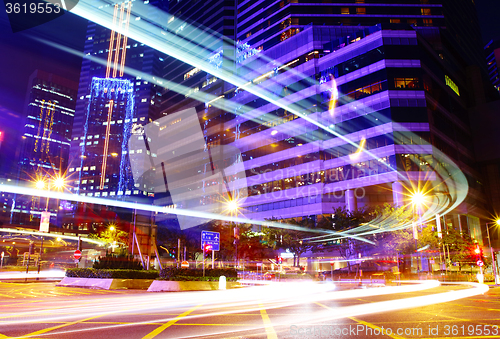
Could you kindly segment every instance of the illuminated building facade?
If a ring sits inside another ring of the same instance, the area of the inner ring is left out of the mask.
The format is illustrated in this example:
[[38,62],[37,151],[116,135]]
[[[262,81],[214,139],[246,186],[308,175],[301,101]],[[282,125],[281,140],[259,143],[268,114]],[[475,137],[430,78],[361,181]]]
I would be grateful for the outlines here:
[[[131,175],[128,151],[125,146],[133,130],[159,117],[159,109],[162,88],[149,82],[147,77],[160,75],[163,67],[164,56],[144,44],[138,43],[119,33],[89,22],[84,49],[85,54],[97,58],[92,60],[84,59],[82,64],[75,120],[72,139],[69,172],[72,190],[80,195],[121,198],[132,195],[142,194],[135,185]],[[133,0],[114,4],[113,26],[127,31],[130,21],[130,12],[134,4]],[[152,16],[158,8],[163,8],[163,1],[150,1]]]
[[[39,70],[36,70],[29,78],[25,107],[25,121],[19,156],[18,170],[17,175],[20,181],[27,181],[34,186],[36,180],[49,178],[64,174],[67,169],[72,129],[76,103],[77,83],[56,75]],[[12,207],[12,223],[25,224],[33,222],[46,207],[45,199],[34,197],[17,197]],[[55,215],[57,208],[54,203],[49,205],[49,209]]]
[[491,82],[496,89],[500,92],[500,76],[499,72],[500,58],[500,40],[495,41],[491,40],[484,48],[486,57],[488,72],[489,77]]
[[[165,58],[161,53],[118,32],[89,21],[84,47],[84,53],[91,58],[85,58],[82,62],[71,145],[70,159],[67,173],[69,189],[75,194],[108,199],[148,199],[147,194],[140,191],[133,179],[130,166],[129,151],[126,146],[132,131],[159,117],[162,92],[162,88],[152,83],[151,78],[162,75]],[[109,207],[103,205],[78,203],[70,205],[60,216],[62,227],[74,230],[93,231],[103,230],[109,222],[119,222],[120,229],[128,232],[130,223],[133,219],[132,211]],[[110,5],[113,9],[112,27],[127,32],[130,24],[130,14],[133,8],[135,1],[122,1]],[[168,7],[168,0],[151,0],[143,3],[148,7],[144,15],[154,18],[159,9],[164,10]],[[137,216],[137,232],[141,234],[141,226],[147,229],[150,224],[150,216]],[[138,235],[139,241],[146,241],[142,237]]]
[[[195,74],[208,80],[210,75],[191,67],[181,80],[195,92],[210,93],[252,110],[224,110],[209,101],[202,102],[189,98],[175,104],[166,100],[164,110],[169,113],[196,106],[208,145],[229,144],[241,150],[247,174],[249,196],[242,204],[245,216],[256,219],[308,217],[314,219],[332,213],[334,207],[356,208],[391,203],[399,204],[406,199],[400,178],[433,182],[435,175],[432,169],[443,165],[435,158],[433,147],[449,156],[465,174],[469,187],[465,202],[443,218],[444,226],[470,231],[481,242],[480,218],[487,218],[487,202],[484,196],[479,172],[475,169],[473,148],[469,120],[469,109],[478,103],[478,90],[469,79],[481,82],[481,48],[474,6],[470,1],[427,0],[393,1],[356,0],[328,3],[296,0],[279,1],[239,1],[236,8],[235,71],[242,75],[255,74],[254,78],[244,78],[254,85],[258,84],[282,96],[287,103],[300,108],[300,112],[313,120],[323,122],[337,133],[337,137],[278,105],[216,79],[208,86],[195,88],[187,81]],[[218,197],[206,196],[201,203],[209,203]]]

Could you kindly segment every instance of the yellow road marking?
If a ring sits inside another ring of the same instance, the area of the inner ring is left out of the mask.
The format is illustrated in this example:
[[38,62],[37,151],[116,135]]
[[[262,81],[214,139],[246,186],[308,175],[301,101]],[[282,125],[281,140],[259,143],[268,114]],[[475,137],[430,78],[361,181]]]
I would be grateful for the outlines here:
[[84,322],[88,320],[90,320],[111,314],[113,313],[105,313],[107,314],[103,314],[91,317],[84,319],[63,324],[47,328],[34,332],[16,338],[23,338],[36,335],[43,334],[47,332],[55,330],[60,328],[69,326]]
[[196,324],[198,323],[191,324],[187,323],[184,323],[180,324],[173,324],[176,326],[249,326],[245,324]]
[[427,314],[432,315],[439,317],[449,318],[454,320],[457,321],[468,321],[470,320],[455,317],[451,316],[444,315],[433,313],[434,312],[417,311],[417,313]]
[[149,339],[153,338],[162,332],[166,329],[174,324],[181,319],[185,317],[203,305],[201,304],[200,304],[181,314],[180,315],[159,327],[154,330],[142,338],[143,339]]
[[[380,333],[381,333],[389,337],[396,339],[405,339],[404,337],[398,336],[394,334],[389,334],[382,329],[382,328],[375,325],[358,319],[353,317],[347,317],[350,319],[360,324],[364,325],[373,329],[376,329],[380,331]],[[316,304],[325,308],[331,310],[331,308],[325,305],[318,302],[315,302]]]
[[358,319],[353,317],[350,317],[348,318],[360,324],[364,325],[373,329],[376,329],[380,331],[380,333],[381,333],[389,337],[396,339],[405,339],[405,337],[400,336],[393,334],[389,334],[382,328],[375,325]]
[[163,323],[159,322],[119,322],[115,322],[109,321],[111,322],[101,321],[88,321],[84,323],[87,324],[107,324],[126,325],[136,324],[139,325],[160,325]]
[[260,312],[262,318],[264,323],[265,330],[267,334],[267,338],[270,339],[276,339],[278,338],[271,321],[263,304],[261,303],[260,302],[259,307],[261,307]]

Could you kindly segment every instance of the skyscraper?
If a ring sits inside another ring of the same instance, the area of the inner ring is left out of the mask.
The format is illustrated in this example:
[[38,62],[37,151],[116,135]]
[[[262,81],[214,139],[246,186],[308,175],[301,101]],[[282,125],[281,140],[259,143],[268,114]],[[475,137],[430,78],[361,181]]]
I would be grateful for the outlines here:
[[[17,176],[20,181],[27,181],[34,187],[37,180],[46,180],[59,176],[63,176],[67,169],[72,128],[75,111],[77,84],[60,76],[37,69],[29,78],[25,106],[25,120],[22,141],[20,146],[19,163],[17,170]],[[15,200],[12,210],[14,223],[29,223],[37,215],[46,209],[46,200],[35,197],[26,198],[18,196]],[[57,212],[58,208],[53,204],[48,206],[53,213]]]
[[[161,72],[164,55],[117,32],[89,22],[84,50],[85,55],[96,57],[92,59],[83,59],[71,148],[69,174],[73,191],[81,195],[122,198],[134,194],[142,194],[135,185],[131,175],[128,151],[125,146],[131,134],[132,130],[158,118],[161,95],[161,88],[147,80],[147,76],[158,76]],[[133,4],[132,0],[114,4],[113,28],[127,30],[130,23],[130,14]],[[162,1],[150,1],[151,15],[164,6]]]
[[[241,150],[247,174],[249,197],[242,204],[245,215],[254,219],[318,217],[332,213],[334,207],[344,206],[350,209],[384,203],[402,204],[414,190],[431,187],[428,199],[441,199],[445,226],[468,230],[481,242],[480,218],[487,218],[487,208],[478,171],[474,167],[474,151],[471,141],[468,110],[481,98],[478,87],[470,84],[482,82],[478,27],[471,1],[366,1],[362,0],[325,3],[295,0],[276,3],[261,1],[242,1],[237,4],[234,70],[248,83],[244,86],[233,86],[194,67],[179,78],[181,84],[189,86],[198,97],[209,92],[227,104],[228,110],[210,101],[201,102],[189,97],[175,104],[165,100],[165,113],[172,113],[187,107],[196,107],[206,138],[207,145],[230,144]],[[469,188],[465,202],[458,206],[443,197],[464,195],[463,186],[447,185],[446,172],[449,168],[439,151],[449,156],[463,172]],[[195,74],[211,83],[205,87],[192,84],[190,78]],[[247,89],[258,84],[267,94],[259,95]],[[200,200],[207,204],[217,197],[206,196]],[[465,21],[470,29],[463,29]],[[275,95],[276,100],[266,99]]]
[[484,48],[485,52],[489,78],[494,87],[500,92],[500,76],[499,72],[500,56],[500,41],[490,41]]

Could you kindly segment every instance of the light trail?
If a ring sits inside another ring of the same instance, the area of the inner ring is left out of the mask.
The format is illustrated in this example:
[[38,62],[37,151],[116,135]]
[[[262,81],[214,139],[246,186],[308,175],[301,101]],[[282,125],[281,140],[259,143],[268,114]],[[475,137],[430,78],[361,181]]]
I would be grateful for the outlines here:
[[53,233],[48,233],[36,231],[29,231],[17,229],[9,228],[0,228],[0,232],[21,234],[41,236],[43,237],[62,238],[60,239],[74,240],[76,241],[81,240],[84,242],[95,244],[101,246],[106,245],[106,242],[100,240],[83,237],[80,238],[76,236],[64,235]]
[[[60,301],[50,304],[51,310],[49,317],[44,309],[20,312],[6,317],[0,315],[0,326],[4,327],[25,324],[76,321],[89,317],[109,316],[118,315],[122,317],[132,314],[150,314],[149,320],[121,324],[114,324],[67,330],[55,330],[35,336],[54,336],[72,333],[81,333],[108,329],[117,330],[152,323],[166,323],[176,318],[175,315],[165,317],[154,312],[180,313],[177,309],[183,310],[202,304],[196,314],[186,316],[183,321],[198,323],[202,319],[233,314],[257,312],[263,309],[278,309],[292,306],[339,300],[356,299],[377,296],[416,292],[438,287],[439,281],[413,281],[414,285],[343,291],[331,291],[332,285],[312,283],[278,283],[267,286],[223,291],[176,293],[155,293],[148,295],[121,296],[103,299],[96,298],[91,301],[85,300],[81,305],[62,307],[67,301]],[[316,324],[349,317],[421,307],[460,299],[482,294],[488,291],[488,286],[474,283],[455,283],[472,286],[472,288],[441,293],[347,306],[335,306],[305,314],[273,316],[272,322],[273,328],[288,327],[292,324]],[[212,333],[207,331],[206,335],[220,335],[235,332],[260,331],[265,328],[264,324],[257,323]],[[262,302],[261,306],[255,299],[256,294]]]
[[[106,78],[109,78],[112,61],[112,57],[114,44],[115,35],[115,31],[113,28],[111,31],[110,42],[109,46],[108,57],[106,65]],[[115,4],[114,7],[113,21],[112,26],[115,27],[116,23],[118,4]]]
[[[422,222],[431,221],[436,213],[443,215],[449,212],[455,208],[465,199],[468,190],[468,186],[466,178],[455,163],[441,152],[433,147],[432,152],[435,158],[437,165],[432,169],[436,172],[441,184],[435,184],[433,188],[435,190],[442,188],[442,192],[433,195],[430,207],[422,216]],[[395,216],[382,216],[356,229],[345,232],[336,232],[331,239],[335,239],[345,237],[351,237],[354,232],[362,236],[377,233],[407,228],[411,227],[411,223],[400,223]],[[129,67],[125,67],[126,73],[135,76],[140,76],[160,86],[171,88],[177,86],[177,91],[184,94],[188,92],[190,88],[171,82],[166,79],[155,77]],[[213,102],[214,106],[221,106],[218,108],[234,109],[236,104],[232,101],[221,98]],[[80,55],[82,53],[49,41],[38,39],[47,44],[72,54]],[[93,56],[83,56],[95,62],[106,65],[106,61]],[[198,100],[202,101],[206,99],[207,94],[200,94],[203,92],[197,92],[193,97]],[[403,181],[407,186],[411,186],[411,182],[410,177]],[[449,164],[447,169],[439,164]],[[210,96],[214,99],[220,98],[215,96]],[[327,241],[324,238],[320,241]],[[377,229],[372,228],[375,225]]]
[[[101,1],[102,6],[89,0],[83,0],[73,9],[74,13],[110,29],[116,29],[119,35],[125,35],[137,41],[141,42],[175,58],[216,76],[265,100],[294,114],[307,122],[357,148],[361,146],[352,139],[336,131],[332,125],[326,125],[315,117],[303,113],[306,107],[292,103],[264,87],[251,83],[260,77],[252,70],[242,66],[243,74],[248,74],[247,78],[236,76],[231,70],[222,68],[214,68],[207,59],[210,54],[216,50],[216,45],[222,36],[212,33],[204,32],[196,27],[192,27],[177,18],[172,19],[171,15],[158,11],[156,18],[147,18],[147,20],[134,20],[141,17],[147,17],[148,7],[140,2],[134,4],[134,10],[130,13],[134,18],[129,27],[122,27],[121,22],[117,29],[112,24],[114,16],[114,9],[105,1]],[[467,190],[467,182],[461,172],[462,178],[458,178],[459,174],[452,176],[437,174],[441,182],[433,187],[446,186],[440,197],[434,199],[437,204],[427,211],[422,218],[423,222],[429,220],[437,213],[444,215],[456,207],[464,200]],[[333,238],[344,237],[354,237],[353,233],[364,236],[396,229],[385,227],[371,228],[368,224],[362,228],[334,234]],[[389,162],[380,164],[386,166],[396,174],[397,178],[408,187],[412,186],[411,179],[393,168]],[[371,152],[366,150],[362,153],[365,158],[374,159],[378,158]],[[200,47],[198,39],[210,38],[204,48]],[[335,93],[331,94],[330,109],[335,101]],[[431,147],[428,153],[434,155],[437,150]],[[436,164],[434,171],[439,171],[440,164]],[[411,226],[406,224],[398,227],[403,229]],[[331,85],[333,89],[337,80],[333,79]],[[445,165],[451,164],[452,169],[456,167],[453,163],[446,162]],[[455,190],[465,190],[465,195]],[[217,100],[223,104],[225,100]],[[214,219],[224,220],[219,217]],[[264,58],[263,54],[258,54]]]
[[[44,270],[39,272],[39,273],[32,271],[27,274],[24,272],[0,272],[0,281],[6,279],[14,279],[37,278],[64,278],[65,274],[64,270],[53,269],[51,270]],[[32,266],[35,267],[37,266]]]
[[[311,229],[290,224],[268,221],[262,221],[236,216],[231,216],[206,212],[176,208],[170,208],[167,206],[159,206],[123,201],[98,198],[60,192],[40,190],[28,187],[9,185],[0,182],[0,192],[6,192],[27,195],[31,195],[56,199],[81,202],[85,203],[106,205],[108,206],[121,207],[133,210],[139,210],[162,213],[170,213],[180,215],[212,220],[220,220],[241,223],[245,223],[278,228],[284,228],[302,231],[307,231],[312,233],[333,234],[339,233],[334,231],[315,229]],[[352,235],[352,238],[360,240],[369,243],[374,243],[369,240]],[[30,232],[24,232],[29,234]]]
[[101,191],[104,187],[105,180],[106,178],[107,160],[109,147],[109,143],[111,127],[111,122],[114,104],[114,100],[110,100],[108,103],[109,106],[108,111],[106,129],[105,136],[105,140],[103,152],[102,163],[101,174],[100,187]]
[[[235,75],[232,69],[216,68],[207,60],[210,50],[201,47],[191,38],[204,33],[196,28],[191,29],[185,39],[177,35],[179,31],[171,32],[160,23],[168,21],[168,14],[158,11],[155,19],[141,20],[132,20],[128,33],[129,38],[136,40],[164,53],[213,75],[247,91],[259,97],[300,117],[311,124],[341,139],[347,143],[357,148],[359,145],[330,127],[303,113],[304,108],[294,103],[289,103],[287,99],[275,94],[270,90],[258,85],[254,85],[247,79]],[[104,5],[99,7],[99,2],[95,3],[88,0],[80,0],[78,5],[71,11],[75,14],[111,29],[112,15],[109,7],[105,1],[99,1]],[[135,18],[143,16],[147,13],[147,6],[138,1],[132,14]],[[243,74],[249,74],[253,79],[254,73],[252,69],[243,69],[249,72],[239,72]],[[121,34],[125,34],[125,30],[121,26],[116,30]],[[366,151],[372,158],[376,158],[371,152]]]

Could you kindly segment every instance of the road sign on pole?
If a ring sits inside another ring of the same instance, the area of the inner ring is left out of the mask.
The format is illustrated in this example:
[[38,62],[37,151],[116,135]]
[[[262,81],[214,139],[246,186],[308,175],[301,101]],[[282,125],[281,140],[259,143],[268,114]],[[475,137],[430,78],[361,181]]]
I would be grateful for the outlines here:
[[477,266],[482,267],[484,264],[485,263],[481,260],[478,260],[477,262]]
[[82,254],[80,250],[75,250],[74,255],[75,260],[79,260],[81,258]]
[[209,245],[210,246],[210,250],[215,251],[219,251],[220,247],[220,233],[218,232],[202,231],[201,236],[201,249],[205,249],[205,245]]
[[41,213],[40,223],[40,227],[39,228],[40,232],[44,232],[48,233],[49,232],[50,220],[50,212],[45,211]]

